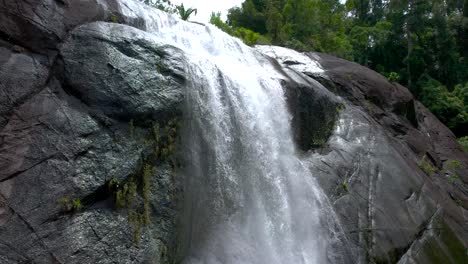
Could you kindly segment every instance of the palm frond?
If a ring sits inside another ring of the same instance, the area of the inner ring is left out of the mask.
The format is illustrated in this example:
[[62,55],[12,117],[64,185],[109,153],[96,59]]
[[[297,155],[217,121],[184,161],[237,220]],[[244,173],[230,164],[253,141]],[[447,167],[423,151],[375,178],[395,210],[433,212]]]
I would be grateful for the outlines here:
[[197,9],[195,8],[191,8],[185,9],[184,5],[182,4],[176,7],[176,8],[182,20],[183,20],[187,21],[190,16],[194,13],[197,14]]

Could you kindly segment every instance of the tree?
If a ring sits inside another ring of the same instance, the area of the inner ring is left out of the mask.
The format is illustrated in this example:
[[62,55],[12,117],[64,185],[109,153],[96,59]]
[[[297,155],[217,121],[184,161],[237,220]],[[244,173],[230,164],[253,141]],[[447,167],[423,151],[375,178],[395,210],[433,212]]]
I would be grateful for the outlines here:
[[269,2],[267,7],[266,14],[266,28],[271,37],[274,42],[279,42],[283,23],[283,19],[282,15],[278,9],[279,6],[280,8],[279,2],[275,1],[276,2]]
[[210,24],[214,25],[223,31],[231,35],[233,35],[234,30],[228,25],[222,21],[220,12],[214,13],[216,12],[212,12],[210,18]]
[[186,9],[183,4],[176,6],[176,8],[181,19],[185,21],[187,21],[190,16],[194,13],[197,14],[197,9],[191,8]]
[[267,34],[266,23],[266,17],[264,12],[266,8],[266,3],[262,0],[247,0],[239,7],[232,8],[228,12],[228,20],[227,24],[233,27],[242,27],[250,29],[261,34]]
[[425,75],[418,81],[422,88],[420,99],[426,107],[427,107],[443,122],[457,134],[461,136],[465,134],[468,127],[468,83],[461,85],[457,85],[451,93],[446,87],[436,80],[427,75]]
[[258,33],[248,29],[242,27],[234,28],[228,25],[221,20],[221,13],[216,13],[212,12],[210,19],[210,23],[214,25],[223,31],[231,35],[241,39],[245,44],[252,46],[257,44],[266,45],[270,45],[271,41],[267,38]]

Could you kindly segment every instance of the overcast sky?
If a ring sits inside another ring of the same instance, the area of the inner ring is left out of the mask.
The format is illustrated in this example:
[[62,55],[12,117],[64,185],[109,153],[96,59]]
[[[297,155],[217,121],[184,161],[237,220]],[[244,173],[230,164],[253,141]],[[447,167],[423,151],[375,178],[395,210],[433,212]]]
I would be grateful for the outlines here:
[[186,8],[192,7],[198,9],[198,12],[196,16],[191,15],[190,20],[206,23],[209,22],[209,19],[212,12],[221,12],[223,16],[222,17],[224,21],[226,18],[227,10],[232,7],[236,6],[240,6],[245,0],[171,0],[172,3],[178,5],[183,3]]

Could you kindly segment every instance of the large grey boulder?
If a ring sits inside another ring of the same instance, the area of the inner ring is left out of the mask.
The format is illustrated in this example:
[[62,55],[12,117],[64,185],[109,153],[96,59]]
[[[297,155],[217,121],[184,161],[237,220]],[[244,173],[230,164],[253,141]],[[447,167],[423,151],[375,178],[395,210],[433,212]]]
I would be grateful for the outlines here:
[[184,57],[181,50],[158,42],[150,34],[129,26],[112,23],[97,22],[81,26],[72,31],[60,50],[65,70],[64,75],[70,91],[91,107],[98,107],[108,116],[126,120],[137,119],[144,121],[163,119],[163,116],[180,115],[180,106],[183,100],[183,87],[185,83],[184,66]]

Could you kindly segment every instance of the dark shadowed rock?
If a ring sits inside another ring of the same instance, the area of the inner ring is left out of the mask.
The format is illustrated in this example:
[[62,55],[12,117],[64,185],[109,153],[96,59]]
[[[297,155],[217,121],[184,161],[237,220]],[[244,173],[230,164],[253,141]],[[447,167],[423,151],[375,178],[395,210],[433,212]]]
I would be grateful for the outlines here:
[[[335,96],[315,80],[304,75],[299,78],[292,78],[284,83],[286,96],[292,116],[292,125],[294,137],[300,150],[306,151],[323,147],[333,132],[339,113],[344,106],[341,99]],[[290,77],[298,73],[285,71]]]

